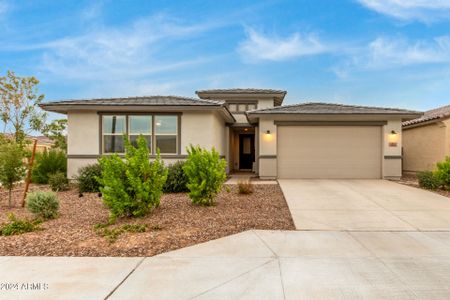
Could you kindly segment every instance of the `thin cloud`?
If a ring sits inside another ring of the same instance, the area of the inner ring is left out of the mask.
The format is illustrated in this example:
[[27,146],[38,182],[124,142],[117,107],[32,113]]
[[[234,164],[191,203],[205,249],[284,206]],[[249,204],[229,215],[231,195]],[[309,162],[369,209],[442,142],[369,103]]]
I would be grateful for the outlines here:
[[420,40],[412,41],[404,38],[378,37],[363,47],[355,48],[351,52],[347,53],[347,57],[331,68],[338,78],[344,79],[350,77],[354,71],[372,71],[402,68],[417,65],[450,65],[450,36],[441,36],[428,40]]
[[366,7],[379,13],[387,15],[398,19],[407,21],[412,20],[417,20],[425,22],[432,22],[441,19],[450,19],[450,1],[446,0],[356,0],[361,4]]
[[248,62],[269,61],[282,61],[306,56],[315,55],[327,52],[327,48],[323,44],[314,34],[301,34],[297,32],[288,37],[270,36],[259,33],[251,28],[246,29],[247,39],[239,44],[238,48],[238,52],[244,60]]

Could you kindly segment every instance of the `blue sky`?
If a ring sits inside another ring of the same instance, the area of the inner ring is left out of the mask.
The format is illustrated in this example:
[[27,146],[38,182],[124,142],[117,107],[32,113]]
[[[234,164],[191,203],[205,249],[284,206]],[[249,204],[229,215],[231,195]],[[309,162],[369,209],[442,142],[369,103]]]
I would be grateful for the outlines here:
[[242,87],[274,88],[287,90],[286,104],[308,101],[319,101],[409,108],[421,111],[450,103],[450,0],[377,0],[213,1],[18,1],[0,0],[0,73],[4,74],[8,69],[16,71],[19,75],[35,75],[41,80],[40,91],[46,95],[46,100],[164,94],[193,96],[196,89]]

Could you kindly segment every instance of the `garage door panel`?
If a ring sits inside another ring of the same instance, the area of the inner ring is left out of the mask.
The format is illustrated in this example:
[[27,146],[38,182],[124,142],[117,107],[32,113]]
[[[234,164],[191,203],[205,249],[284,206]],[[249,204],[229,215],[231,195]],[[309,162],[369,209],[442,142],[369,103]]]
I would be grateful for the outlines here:
[[278,178],[381,178],[381,126],[279,126],[278,131]]

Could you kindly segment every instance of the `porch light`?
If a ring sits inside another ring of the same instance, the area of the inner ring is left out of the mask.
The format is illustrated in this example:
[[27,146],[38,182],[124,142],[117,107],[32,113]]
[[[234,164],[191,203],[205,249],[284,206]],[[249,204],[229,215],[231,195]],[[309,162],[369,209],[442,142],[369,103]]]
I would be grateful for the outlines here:
[[395,130],[391,130],[391,131],[388,137],[388,143],[390,147],[397,147],[398,143],[398,134]]
[[271,134],[270,130],[267,130],[266,133],[266,135],[270,135]]

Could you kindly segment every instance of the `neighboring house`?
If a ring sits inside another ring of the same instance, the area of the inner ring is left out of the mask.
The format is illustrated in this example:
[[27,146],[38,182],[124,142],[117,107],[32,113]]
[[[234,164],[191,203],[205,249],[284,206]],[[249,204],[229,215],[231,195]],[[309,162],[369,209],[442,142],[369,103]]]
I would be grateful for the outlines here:
[[156,147],[160,149],[162,158],[169,164],[187,157],[186,147],[191,144],[208,148],[215,147],[228,163],[228,171],[251,171],[263,178],[400,178],[401,170],[402,122],[419,117],[420,113],[408,110],[321,103],[310,103],[282,106],[286,92],[281,90],[259,89],[217,89],[196,91],[200,99],[170,96],[158,96],[64,101],[43,103],[41,107],[45,110],[67,114],[68,118],[68,175],[73,178],[81,166],[95,162],[101,155],[124,152],[123,134],[127,134],[133,142],[140,133],[147,139],[151,152],[151,158],[155,156]]
[[446,156],[450,156],[450,105],[427,111],[421,117],[403,122],[403,171],[406,173],[415,173],[419,171],[432,170],[435,168],[437,162],[444,160]]

